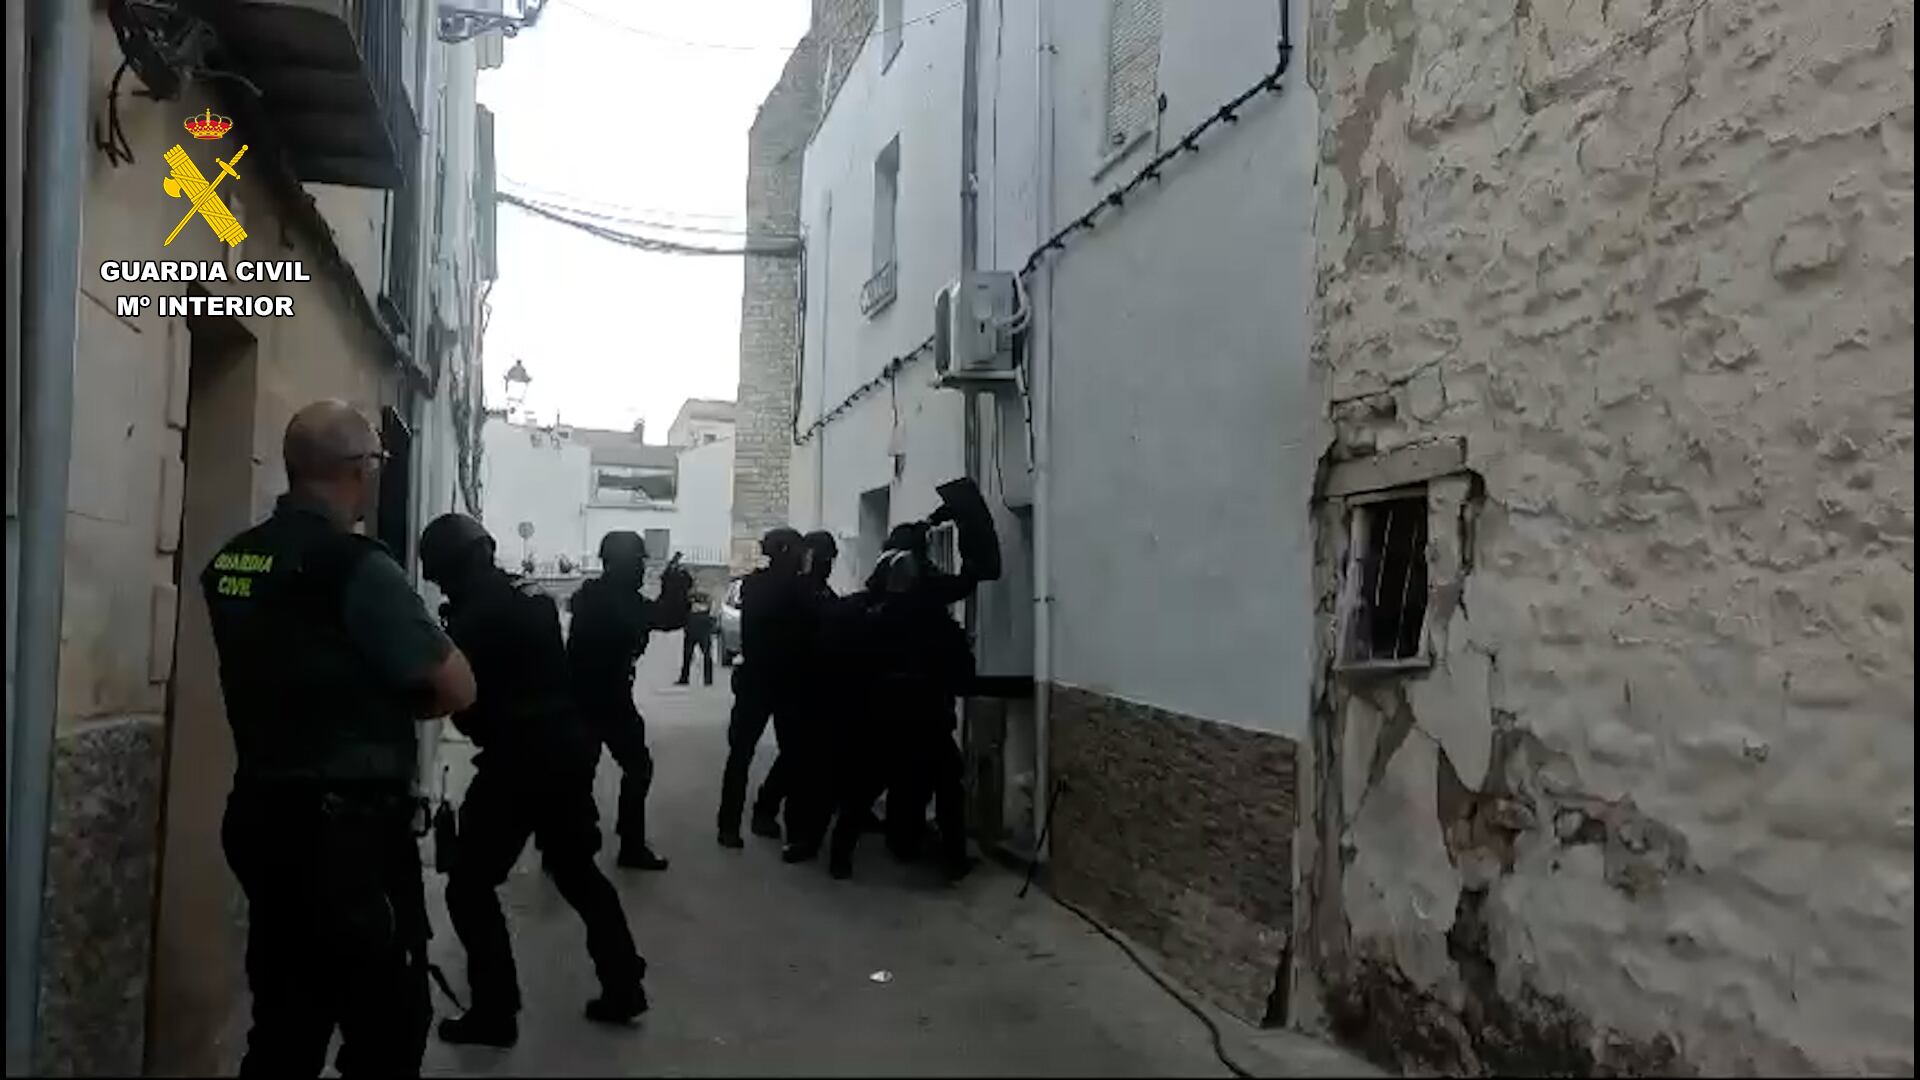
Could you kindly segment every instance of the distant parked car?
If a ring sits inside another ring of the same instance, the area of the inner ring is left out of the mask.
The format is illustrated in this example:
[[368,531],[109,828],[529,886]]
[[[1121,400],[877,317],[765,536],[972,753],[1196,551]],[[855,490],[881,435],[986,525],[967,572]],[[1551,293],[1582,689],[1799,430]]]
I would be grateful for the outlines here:
[[730,667],[741,654],[741,613],[740,608],[742,579],[736,577],[728,585],[720,609],[717,627],[720,664]]

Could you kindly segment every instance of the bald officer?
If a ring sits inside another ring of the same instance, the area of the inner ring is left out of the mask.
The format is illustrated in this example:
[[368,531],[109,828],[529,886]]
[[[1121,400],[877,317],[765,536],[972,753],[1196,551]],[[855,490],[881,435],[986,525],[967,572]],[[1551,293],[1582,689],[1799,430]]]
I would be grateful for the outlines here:
[[236,754],[236,772],[223,827],[223,848],[250,905],[246,964],[253,1016],[241,1075],[318,1076],[336,1027],[342,1038],[335,1065],[341,1075],[418,1076],[430,1019],[425,951],[427,928],[411,791],[416,759],[416,722],[465,709],[476,695],[471,667],[428,613],[399,565],[378,542],[352,531],[371,505],[385,453],[368,421],[343,402],[322,400],[299,411],[286,429],[283,452],[290,487],[266,521],[238,535],[220,549],[202,575]]

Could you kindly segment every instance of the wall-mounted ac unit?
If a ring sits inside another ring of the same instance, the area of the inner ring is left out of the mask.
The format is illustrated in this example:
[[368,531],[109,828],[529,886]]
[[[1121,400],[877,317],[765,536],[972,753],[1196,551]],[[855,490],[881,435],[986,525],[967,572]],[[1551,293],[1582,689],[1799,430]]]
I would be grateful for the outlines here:
[[967,273],[941,290],[935,301],[934,358],[938,385],[970,391],[1012,388],[1016,383],[1014,341],[1021,315],[1014,275],[1008,271]]

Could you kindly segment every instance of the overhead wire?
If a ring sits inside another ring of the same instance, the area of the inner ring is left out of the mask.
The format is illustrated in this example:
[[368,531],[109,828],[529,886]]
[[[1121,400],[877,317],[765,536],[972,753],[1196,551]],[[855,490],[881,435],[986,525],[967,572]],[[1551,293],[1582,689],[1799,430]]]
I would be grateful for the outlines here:
[[[704,42],[679,38],[629,24],[571,0],[558,0],[562,5],[586,15],[609,26],[640,36],[687,48],[700,48],[726,51],[771,52],[793,52],[798,46],[763,45],[732,43]],[[938,9],[900,22],[898,26],[903,27],[929,21],[964,6],[967,0],[955,0]],[[885,32],[891,28],[877,27],[858,40],[862,43]]]
[[554,208],[504,191],[495,195],[498,202],[623,246],[654,253],[703,256],[760,256],[778,258],[799,258],[802,246],[797,241],[756,246],[750,243],[737,247],[720,247],[690,244],[658,237],[650,237],[622,231],[590,220],[583,220],[565,210]]
[[625,225],[702,235],[724,236],[742,239],[757,239],[799,244],[801,237],[796,234],[766,232],[745,227],[733,228],[682,224],[658,219],[620,214],[552,200],[536,198],[522,192],[506,190],[502,193],[512,195],[530,206],[537,204],[540,208],[591,219],[608,224]]
[[737,213],[719,213],[692,210],[643,207],[601,199],[538,184],[508,176],[503,173],[497,177],[502,189],[514,189],[529,197],[555,203],[594,208],[600,210],[659,219],[689,219],[717,222],[745,222],[745,215]]

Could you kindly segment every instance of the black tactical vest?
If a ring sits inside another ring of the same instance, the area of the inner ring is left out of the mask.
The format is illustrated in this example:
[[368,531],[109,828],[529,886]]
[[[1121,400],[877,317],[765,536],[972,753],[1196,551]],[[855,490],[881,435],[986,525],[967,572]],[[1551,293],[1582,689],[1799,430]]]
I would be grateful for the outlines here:
[[343,616],[345,588],[360,560],[385,553],[378,541],[337,530],[319,514],[283,503],[270,519],[230,540],[200,577],[211,616],[227,713],[235,741],[238,778],[244,781],[311,781],[348,784],[410,781],[416,765],[416,730],[405,688],[389,685],[349,639]]

